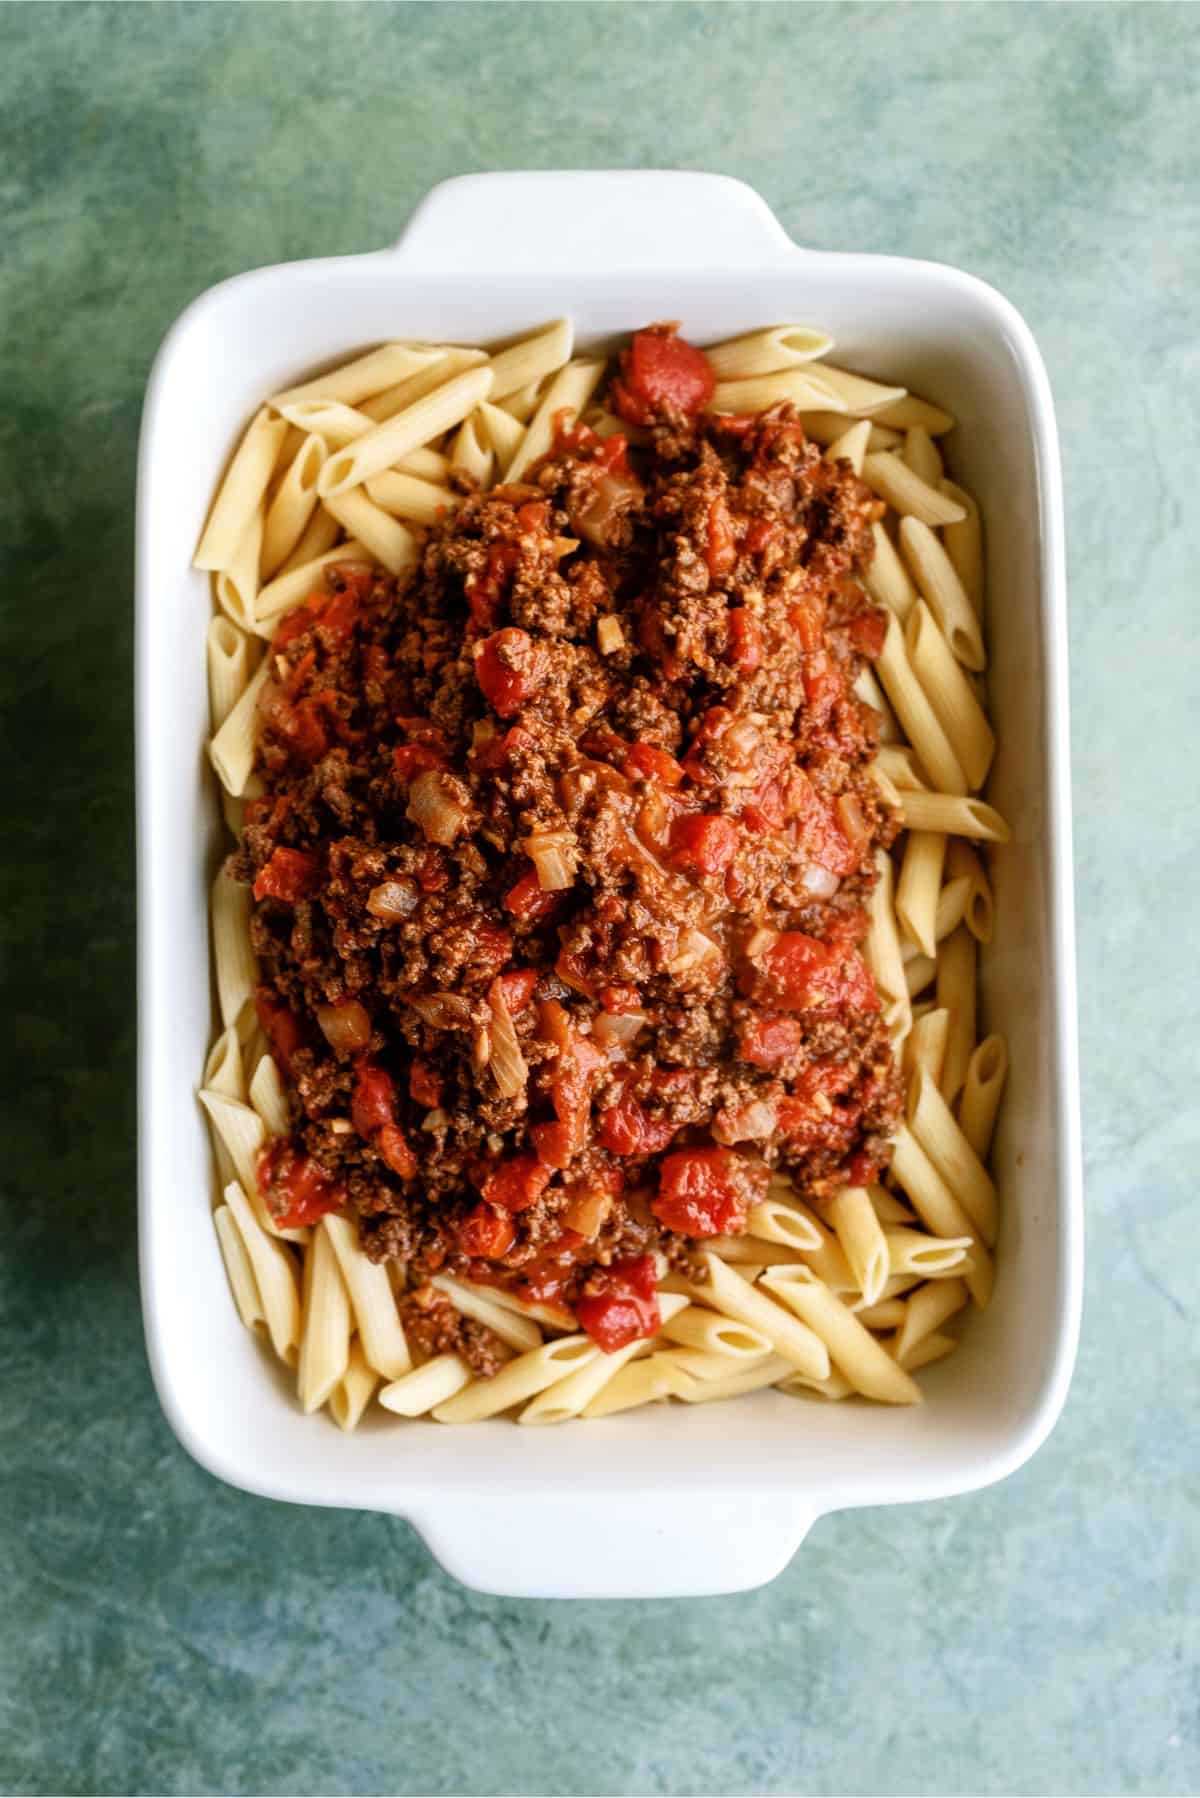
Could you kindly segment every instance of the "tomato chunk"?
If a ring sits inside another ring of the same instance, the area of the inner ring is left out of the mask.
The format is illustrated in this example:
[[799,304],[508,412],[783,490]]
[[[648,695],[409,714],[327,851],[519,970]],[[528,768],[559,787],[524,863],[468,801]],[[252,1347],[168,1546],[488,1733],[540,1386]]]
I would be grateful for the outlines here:
[[424,1058],[416,1057],[412,1063],[409,1075],[409,1093],[415,1104],[434,1109],[440,1105],[443,1094],[443,1082]]
[[387,1124],[379,1131],[377,1142],[380,1153],[388,1167],[402,1180],[408,1181],[414,1178],[418,1170],[417,1158],[400,1128],[394,1124]]
[[260,985],[255,992],[255,1008],[258,1019],[271,1044],[273,1055],[285,1073],[290,1073],[292,1055],[304,1044],[303,1028],[298,1017],[266,987]]
[[485,1203],[480,1203],[456,1226],[460,1245],[467,1255],[484,1259],[496,1259],[504,1255],[515,1244],[516,1232],[510,1217],[497,1211]]
[[505,896],[503,903],[505,907],[519,922],[531,924],[552,916],[558,908],[562,895],[557,892],[546,892],[541,889],[535,871],[531,870],[516,883]]
[[392,751],[393,769],[398,779],[408,781],[421,772],[429,770],[445,770],[448,766],[447,757],[442,751],[430,745],[421,743],[397,745]]
[[731,572],[737,561],[737,551],[732,518],[725,500],[721,496],[711,501],[707,521],[707,538],[705,557],[711,581],[721,581]]
[[499,977],[505,1005],[511,1015],[516,1016],[526,1008],[533,996],[539,976],[538,970],[533,968],[521,968],[507,971]]
[[481,1187],[482,1196],[488,1203],[510,1213],[523,1211],[535,1203],[552,1179],[552,1170],[542,1165],[534,1155],[522,1155],[500,1164],[492,1169],[483,1180]]
[[661,1166],[659,1191],[651,1206],[654,1215],[669,1228],[694,1237],[739,1233],[745,1230],[747,1206],[742,1184],[739,1180],[737,1158],[724,1147],[679,1150],[665,1158]]
[[474,663],[476,682],[500,718],[512,717],[528,701],[543,683],[547,673],[546,658],[540,647],[525,631],[512,627],[506,627],[477,643]]
[[873,609],[855,616],[848,627],[847,634],[852,645],[862,654],[873,660],[881,654],[887,630],[887,616],[882,609]]
[[731,820],[719,814],[693,814],[675,818],[670,833],[670,854],[675,866],[703,875],[717,873],[732,861],[738,845],[738,829]]
[[651,779],[669,787],[678,787],[684,776],[684,770],[676,758],[668,752],[655,745],[639,742],[632,745],[625,754],[623,771],[629,776]]
[[657,414],[667,410],[691,415],[703,409],[711,399],[715,383],[712,367],[702,352],[676,335],[674,326],[655,326],[635,333],[630,348],[621,353],[621,374],[612,384],[613,401],[619,414],[631,423],[643,426],[653,423]]
[[761,665],[763,653],[763,638],[761,625],[756,616],[745,607],[735,607],[728,612],[727,619],[729,642],[727,660],[741,672],[752,673]]
[[276,1139],[267,1145],[260,1157],[257,1170],[259,1182],[277,1224],[283,1228],[301,1228],[316,1222],[319,1218],[340,1208],[345,1200],[341,1187],[310,1158],[299,1153],[288,1140]]
[[743,1022],[738,1030],[738,1051],[740,1059],[765,1070],[774,1070],[794,1059],[801,1051],[804,1039],[802,1026],[796,1018],[783,1015],[761,1014]]
[[637,1340],[654,1336],[662,1325],[657,1296],[657,1273],[654,1259],[650,1254],[617,1261],[589,1275],[575,1309],[580,1327],[596,1341],[605,1353],[611,1353]]
[[392,1077],[382,1068],[372,1063],[362,1063],[357,1071],[351,1104],[351,1118],[356,1130],[365,1139],[370,1139],[374,1134],[395,1122],[396,1087]]
[[320,879],[320,864],[316,855],[282,846],[274,850],[270,859],[260,871],[253,885],[253,895],[256,900],[271,898],[292,905],[307,897],[316,889]]
[[652,1117],[632,1094],[626,1094],[615,1104],[600,1114],[598,1133],[600,1143],[613,1154],[625,1156],[654,1154],[668,1147],[681,1125],[667,1117]]
[[[516,544],[506,541],[496,541],[488,545],[484,569],[479,573],[468,576],[465,585],[465,593],[472,622],[482,629],[490,631],[498,618],[519,559],[519,551]],[[535,510],[535,507],[522,508],[522,512]],[[530,524],[523,524],[524,529],[535,528]]]
[[785,1011],[848,1009],[878,1011],[880,1002],[870,972],[859,953],[840,944],[828,944],[799,932],[783,933],[762,956],[754,983],[758,995]]

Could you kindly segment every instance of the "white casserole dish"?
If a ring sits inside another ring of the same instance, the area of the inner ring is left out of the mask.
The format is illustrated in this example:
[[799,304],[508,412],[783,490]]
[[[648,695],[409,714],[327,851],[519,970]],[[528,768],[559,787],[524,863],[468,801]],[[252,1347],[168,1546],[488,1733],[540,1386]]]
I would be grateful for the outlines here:
[[[477,1589],[527,1596],[658,1596],[719,1593],[760,1585],[784,1566],[816,1518],[828,1510],[942,1497],[985,1485],[1018,1468],[1050,1431],[1064,1400],[1078,1337],[1082,1255],[1069,796],[1065,588],[1060,470],[1052,402],[1041,358],[1023,319],[990,287],[946,266],[889,257],[808,252],[794,245],[753,190],[726,178],[679,172],[473,175],[441,185],[423,202],[397,247],[376,254],[263,268],[221,284],[190,305],[163,342],[149,382],[140,446],[137,541],[141,1276],[148,1350],[161,1403],[181,1442],[202,1465],[233,1485],[285,1501],[383,1510],[409,1519],[447,1570]],[[997,938],[981,964],[987,1028],[1007,1033],[1014,1069],[994,1151],[1004,1215],[993,1306],[968,1320],[961,1352],[924,1376],[928,1402],[917,1409],[807,1404],[771,1392],[713,1407],[674,1407],[549,1430],[517,1429],[504,1420],[462,1429],[376,1418],[345,1439],[300,1409],[235,1315],[210,1217],[212,1156],[194,1090],[213,1030],[207,898],[221,843],[216,799],[202,753],[207,715],[204,632],[210,613],[208,580],[189,565],[215,482],[238,432],[264,395],[387,337],[494,341],[566,312],[584,345],[668,316],[698,343],[793,318],[832,330],[840,363],[908,385],[957,413],[951,472],[979,496],[987,531],[991,626],[990,697],[1000,748],[988,794],[1014,825],[1014,842],[996,858]]]

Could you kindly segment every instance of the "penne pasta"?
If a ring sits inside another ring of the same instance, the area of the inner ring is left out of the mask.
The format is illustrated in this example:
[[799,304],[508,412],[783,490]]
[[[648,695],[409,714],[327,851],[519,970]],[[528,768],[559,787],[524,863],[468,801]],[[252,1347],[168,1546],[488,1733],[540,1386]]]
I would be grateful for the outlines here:
[[896,918],[908,937],[929,958],[936,956],[937,940],[936,923],[946,845],[945,835],[911,830],[907,837],[895,899]]
[[710,346],[704,352],[717,381],[737,380],[772,373],[810,362],[825,355],[833,346],[833,340],[827,333],[804,326],[784,324],[757,331]]
[[884,850],[876,850],[877,879],[867,901],[868,931],[864,946],[864,954],[874,976],[881,995],[886,999],[908,1001],[908,990],[897,929],[893,893],[894,876],[891,860]]
[[991,1035],[978,1044],[969,1060],[959,1100],[959,1120],[964,1136],[980,1160],[987,1155],[991,1143],[997,1111],[1008,1072],[1008,1054],[1005,1039],[999,1035]]
[[936,961],[932,958],[918,953],[905,960],[905,978],[907,991],[910,999],[915,998],[929,987],[936,975]]
[[827,1214],[862,1298],[867,1306],[878,1303],[890,1272],[887,1246],[884,1232],[867,1191],[859,1187],[845,1187],[829,1203]]
[[[477,348],[461,346],[440,346],[438,361],[364,401],[360,409],[373,425],[388,421],[445,385],[454,377],[467,371],[480,368],[490,360],[485,352]],[[421,447],[429,448],[438,433],[434,433],[428,443]],[[401,460],[408,461],[408,454]]]
[[964,921],[971,892],[971,882],[967,876],[946,881],[939,893],[935,914],[935,938],[939,943]]
[[412,345],[392,341],[274,396],[268,403],[277,411],[284,412],[285,407],[312,400],[334,400],[351,406],[423,370],[440,364],[446,353],[436,346]]
[[327,453],[327,445],[319,435],[306,436],[276,490],[266,514],[260,555],[259,572],[262,579],[268,579],[280,569],[302,538],[317,507],[316,481]]
[[[329,505],[330,500],[343,499],[350,490],[462,422],[490,393],[493,379],[491,367],[481,366],[466,369],[378,425],[326,460],[320,476],[319,493],[335,516],[342,516],[335,505]],[[371,540],[356,530],[355,534],[369,544]]]
[[894,1224],[907,1225],[913,1223],[913,1214],[895,1195],[878,1185],[872,1185],[868,1190],[868,1195],[877,1218],[883,1225]]
[[478,412],[495,458],[495,469],[497,478],[503,480],[525,434],[524,425],[504,408],[491,402],[485,402],[479,407]]
[[541,379],[531,381],[512,394],[497,403],[501,409],[510,414],[514,419],[523,424],[527,424],[537,410],[546,383]]
[[242,1052],[237,1030],[231,1023],[218,1037],[206,1059],[201,1088],[242,1102],[246,1097],[242,1058]]
[[344,528],[348,536],[359,542],[393,575],[400,575],[413,567],[418,559],[417,541],[406,527],[370,499],[364,490],[354,489],[324,497],[323,503]]
[[225,1203],[231,1213],[252,1271],[273,1349],[280,1360],[293,1367],[298,1360],[300,1340],[300,1303],[296,1280],[295,1264],[289,1250],[283,1243],[267,1234],[258,1221],[240,1184],[235,1179],[225,1189]]
[[598,1356],[600,1351],[590,1337],[580,1334],[559,1338],[520,1355],[488,1379],[477,1380],[453,1397],[437,1405],[433,1411],[434,1418],[443,1423],[468,1423],[496,1415],[533,1396]]
[[400,1416],[414,1418],[426,1415],[471,1385],[474,1377],[468,1364],[457,1353],[445,1353],[435,1357],[386,1385],[379,1392],[379,1403],[386,1409]]
[[214,1213],[214,1224],[232,1295],[242,1324],[251,1332],[266,1337],[269,1333],[265,1313],[254,1276],[253,1268],[229,1205],[221,1204]]
[[432,525],[462,503],[462,494],[402,470],[387,470],[364,483],[367,496],[373,503],[392,516],[423,525]]
[[954,878],[965,878],[969,884],[962,920],[980,943],[990,943],[993,935],[993,898],[991,888],[978,853],[964,841],[950,840],[947,858],[947,872]]
[[[772,1355],[740,1371],[731,1373],[724,1379],[697,1380],[686,1375],[673,1394],[689,1404],[702,1404],[737,1398],[776,1384],[782,1379],[797,1375],[797,1370],[785,1356]],[[668,1357],[655,1357],[660,1360]]]
[[984,670],[987,660],[981,626],[954,567],[933,530],[917,517],[903,517],[899,529],[900,552],[957,662],[976,672]]
[[667,1355],[655,1354],[646,1359],[630,1361],[615,1373],[589,1402],[582,1413],[585,1418],[600,1418],[643,1406],[671,1396],[685,1397],[689,1388],[699,1389],[696,1383],[684,1376]]
[[913,472],[928,485],[940,489],[944,474],[944,467],[940,453],[932,437],[924,427],[917,425],[909,428],[906,432],[903,452],[906,463]]
[[794,1373],[787,1379],[779,1382],[777,1389],[792,1397],[820,1398],[828,1402],[838,1402],[855,1394],[855,1387],[835,1368],[825,1381],[815,1381]]
[[874,1332],[899,1330],[903,1325],[907,1308],[907,1300],[893,1297],[871,1305],[854,1306],[854,1312],[864,1327]]
[[953,1103],[963,1083],[976,1038],[976,978],[977,948],[974,938],[961,926],[938,946],[936,1004],[950,1013],[940,1088],[948,1103]]
[[[803,415],[803,424],[806,437],[823,446],[831,445],[846,432],[851,422],[845,413],[823,410],[810,410],[806,408]],[[874,418],[868,421],[870,429],[867,444],[867,452],[880,452],[895,449],[904,445],[903,433],[881,426]]]
[[559,319],[538,332],[525,338],[494,354],[491,359],[493,382],[490,397],[494,403],[508,399],[563,367],[570,359],[573,347],[573,329],[569,320]]
[[872,773],[883,773],[895,791],[924,791],[925,784],[916,763],[915,753],[910,746],[885,743],[881,743],[871,767]]
[[375,422],[369,414],[339,401],[329,398],[313,398],[284,404],[282,414],[289,424],[309,437],[319,438],[327,454],[344,448],[373,429]]
[[874,549],[872,560],[864,576],[864,584],[876,603],[895,613],[901,622],[905,622],[917,600],[917,591],[902,560],[883,525],[876,521],[871,526]]
[[896,1360],[910,1373],[939,1361],[955,1351],[958,1342],[952,1337],[936,1333],[927,1336],[902,1357],[893,1349]]
[[[943,729],[909,661],[900,624],[895,614],[889,614],[884,642],[876,664],[877,672],[890,701],[924,769],[938,790],[945,794],[966,796],[966,778]],[[910,824],[911,828],[939,828]]]
[[710,1311],[697,1304],[690,1304],[663,1322],[661,1336],[711,1358],[723,1360],[728,1368],[730,1362],[757,1360],[771,1351],[771,1343],[763,1333],[738,1320]]
[[349,1359],[346,1370],[331,1392],[329,1400],[329,1410],[341,1431],[348,1433],[355,1429],[362,1416],[378,1382],[378,1376],[366,1361],[359,1341],[356,1337],[351,1340]]
[[[257,597],[255,629],[262,634],[271,635],[281,616],[324,587],[325,568],[342,564],[371,563],[374,559],[360,542],[352,539],[321,552],[309,561],[280,573],[272,582],[260,589]],[[336,530],[340,530],[340,523],[329,514],[322,514],[329,517]]]
[[[612,1353],[600,1353],[576,1370],[536,1395],[519,1414],[518,1423],[530,1425],[548,1425],[563,1422],[583,1414],[625,1365],[641,1353],[646,1345],[644,1340],[638,1339]],[[663,1293],[658,1301],[665,1328],[668,1319],[688,1308],[686,1297]]]
[[599,383],[604,367],[602,360],[568,362],[554,377],[529,422],[524,438],[514,454],[506,473],[506,480],[511,483],[520,480],[527,469],[552,448],[559,415],[565,412],[576,418],[581,415]]
[[235,1024],[243,1010],[252,1000],[257,978],[256,960],[250,941],[250,918],[253,904],[250,889],[231,879],[223,871],[218,873],[211,892],[211,918],[217,993],[222,1022],[226,1025]]
[[352,1308],[364,1355],[371,1366],[387,1380],[396,1380],[411,1368],[411,1359],[394,1296],[384,1267],[369,1260],[361,1248],[354,1224],[344,1216],[330,1213],[322,1221],[336,1255]]
[[934,1008],[915,1021],[906,1045],[906,1061],[910,1072],[926,1071],[936,1083],[940,1080],[945,1054],[949,1022],[949,1012],[939,1008]]
[[769,1271],[762,1277],[772,1294],[791,1309],[825,1345],[830,1360],[857,1391],[882,1403],[921,1403],[920,1389],[899,1367],[853,1313],[804,1265],[790,1269]]
[[252,771],[259,730],[258,697],[269,672],[269,664],[263,660],[209,744],[210,759],[225,790],[236,797],[244,793]]
[[923,481],[913,472],[897,453],[869,453],[864,461],[863,478],[869,487],[902,517],[912,517],[929,526],[940,526],[957,522],[966,515],[963,507]]
[[827,381],[820,379],[810,364],[743,379],[717,381],[710,404],[713,411],[728,414],[758,413],[785,401],[801,411],[814,409],[846,413],[850,410]]
[[461,1314],[485,1325],[509,1347],[518,1352],[525,1352],[541,1345],[543,1338],[538,1324],[530,1318],[505,1308],[477,1287],[449,1276],[435,1275],[430,1283],[446,1295]]
[[876,415],[879,421],[899,431],[905,431],[917,427],[924,429],[932,437],[943,435],[954,428],[956,421],[951,413],[935,406],[911,393],[906,392],[903,397],[888,404]]
[[904,1304],[904,1313],[891,1352],[904,1366],[916,1346],[966,1305],[968,1298],[967,1288],[960,1277],[929,1282],[916,1290]]
[[207,635],[207,664],[211,730],[218,731],[249,684],[257,662],[257,647],[252,636],[239,629],[226,616],[215,616],[210,623]]
[[491,484],[495,466],[495,456],[488,431],[481,416],[481,409],[477,408],[464,420],[455,437],[451,460],[452,467],[461,473],[469,476],[479,490],[485,490]]
[[928,792],[905,789],[901,799],[905,823],[910,829],[941,832],[949,836],[960,836],[1003,843],[1010,841],[1011,833],[1006,822],[994,808],[979,799],[949,792]]
[[936,1238],[918,1230],[899,1228],[885,1232],[889,1276],[917,1275],[924,1279],[935,1279],[962,1267],[971,1251],[975,1239],[970,1235],[948,1238]]
[[748,1325],[765,1336],[775,1352],[792,1366],[815,1378],[823,1378],[829,1373],[828,1356],[823,1343],[812,1330],[746,1281],[709,1250],[701,1256],[709,1277],[703,1291],[706,1302],[726,1315]]
[[888,386],[821,361],[819,366],[810,371],[812,378],[831,396],[826,409],[839,410],[834,401],[840,401],[848,413],[872,417],[883,409],[904,397],[905,389],[899,386]]
[[990,1247],[995,1243],[998,1225],[997,1196],[995,1186],[950,1110],[934,1078],[927,1070],[918,1069],[913,1079],[908,1106],[908,1125],[914,1136],[970,1218],[974,1229]]
[[[892,1173],[908,1195],[921,1220],[933,1235],[952,1239],[973,1236],[969,1217],[906,1126],[901,1126],[893,1148]],[[991,1259],[983,1243],[975,1239],[970,1252],[970,1259],[963,1276],[975,1303],[982,1309],[990,1297],[993,1275]]]
[[943,479],[940,485],[944,495],[961,506],[966,514],[963,519],[944,527],[942,540],[945,551],[962,585],[976,617],[982,621],[984,614],[984,559],[981,516],[978,505],[972,495],[952,481]]
[[271,1054],[265,1054],[259,1060],[249,1087],[249,1102],[261,1119],[268,1136],[286,1136],[291,1130],[286,1097],[277,1064]]
[[865,456],[868,449],[872,426],[868,420],[860,420],[852,425],[825,450],[823,459],[829,462],[844,460],[849,462],[857,475],[861,475]]
[[264,518],[261,509],[253,514],[227,568],[217,573],[214,578],[214,591],[221,610],[236,626],[244,630],[252,629],[259,581],[259,568],[264,527]]
[[302,1322],[296,1385],[302,1408],[307,1415],[323,1406],[347,1371],[350,1353],[351,1325],[350,1305],[338,1264],[322,1220],[315,1228],[305,1256],[302,1295]]
[[288,425],[282,420],[273,420],[265,406],[255,415],[236,450],[218,492],[192,562],[195,569],[218,571],[229,569],[253,519],[261,512],[263,501]]
[[[751,1206],[748,1215],[746,1229],[747,1237],[783,1246],[793,1251],[804,1252],[816,1250],[821,1246],[822,1238],[813,1219],[799,1210],[792,1204],[769,1196],[765,1199]],[[754,1258],[758,1259],[759,1251],[756,1245],[753,1250]]]
[[902,743],[903,733],[898,721],[871,668],[865,664],[855,679],[853,690],[857,698],[879,714],[878,736],[881,745]]

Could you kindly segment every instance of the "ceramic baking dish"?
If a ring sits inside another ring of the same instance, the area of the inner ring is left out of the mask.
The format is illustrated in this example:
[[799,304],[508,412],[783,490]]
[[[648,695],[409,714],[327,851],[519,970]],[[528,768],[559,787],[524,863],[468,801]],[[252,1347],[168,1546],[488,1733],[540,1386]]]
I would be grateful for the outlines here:
[[[1082,1264],[1068,764],[1066,622],[1060,470],[1052,402],[1041,358],[1023,319],[992,288],[947,266],[869,254],[812,253],[792,243],[757,194],[729,178],[661,171],[465,176],[432,191],[395,247],[375,254],[262,268],[221,284],[190,305],[164,341],[149,382],[140,447],[137,546],[141,1270],[147,1342],[160,1400],[181,1442],[201,1464],[231,1484],[285,1501],[386,1511],[409,1519],[444,1566],[472,1587],[522,1596],[705,1595],[755,1586],[782,1569],[816,1518],[829,1510],[945,1497],[996,1481],[1020,1465],[1047,1435],[1063,1402],[1076,1347]],[[909,385],[957,413],[951,472],[978,494],[986,521],[992,625],[991,700],[1000,746],[989,794],[1014,824],[1014,843],[996,860],[997,935],[981,966],[987,1027],[1007,1033],[1014,1067],[995,1152],[1004,1209],[995,1303],[967,1321],[961,1353],[923,1376],[928,1402],[917,1409],[808,1404],[772,1392],[708,1408],[675,1407],[542,1431],[498,1421],[462,1429],[376,1418],[349,1438],[299,1411],[279,1375],[237,1321],[209,1215],[212,1158],[194,1091],[213,1027],[206,901],[222,838],[202,750],[206,724],[204,632],[210,611],[208,584],[189,564],[215,481],[239,430],[264,395],[385,338],[492,341],[569,313],[585,346],[667,316],[700,344],[782,319],[831,329],[840,363]]]

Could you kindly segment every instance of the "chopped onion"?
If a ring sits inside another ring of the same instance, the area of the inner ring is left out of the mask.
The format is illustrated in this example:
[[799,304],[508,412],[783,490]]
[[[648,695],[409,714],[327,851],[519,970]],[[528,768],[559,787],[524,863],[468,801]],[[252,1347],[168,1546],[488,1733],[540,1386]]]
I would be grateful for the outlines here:
[[807,865],[801,876],[800,883],[806,892],[819,899],[827,899],[833,897],[839,889],[840,881],[838,877],[818,863]]
[[564,829],[533,833],[520,844],[534,864],[540,890],[548,892],[567,890],[573,883],[576,854],[576,846],[573,832]]
[[869,829],[858,800],[854,795],[847,794],[840,797],[836,803],[840,824],[851,846],[860,850],[866,847],[869,840]]
[[776,1128],[777,1116],[775,1107],[765,1100],[755,1100],[734,1111],[722,1111],[712,1125],[712,1134],[720,1142],[727,1145],[749,1140],[764,1140],[770,1137]]
[[436,1028],[451,1029],[468,1027],[472,1021],[471,1006],[467,1000],[456,994],[440,991],[432,994],[408,996],[407,1002],[425,1022]]
[[337,1005],[324,1005],[316,1008],[317,1022],[328,1043],[336,1052],[345,1053],[360,1051],[369,1047],[372,1031],[370,1016],[359,1001],[348,1001]]
[[597,642],[601,653],[605,655],[612,654],[624,647],[625,639],[620,621],[614,615],[604,615],[597,622]]
[[745,763],[755,755],[761,744],[761,733],[748,718],[743,717],[730,726],[723,734],[722,744]]
[[527,1083],[528,1069],[520,1048],[513,1020],[505,1000],[501,981],[496,979],[489,990],[488,1000],[491,1016],[491,1069],[500,1097],[511,1098],[523,1091]]
[[596,1237],[611,1211],[613,1201],[611,1195],[599,1190],[586,1188],[571,1197],[561,1214],[562,1221],[565,1227],[590,1240]]
[[621,1014],[601,1013],[595,1020],[592,1031],[592,1039],[614,1059],[623,1059],[625,1053],[649,1020],[646,1013],[639,1011],[631,1011]]
[[439,770],[428,769],[417,774],[410,784],[407,816],[419,826],[427,840],[445,846],[452,844],[469,817],[465,789],[455,777]]
[[387,880],[371,890],[366,901],[366,908],[374,916],[385,922],[399,922],[410,916],[417,908],[421,896],[415,882],[405,877]]
[[778,939],[779,933],[766,927],[760,927],[751,934],[744,947],[744,953],[748,958],[755,959],[764,954],[771,948]]
[[676,953],[666,965],[669,972],[677,975],[716,959],[719,963],[724,959],[719,945],[699,930],[689,928],[681,931]]

